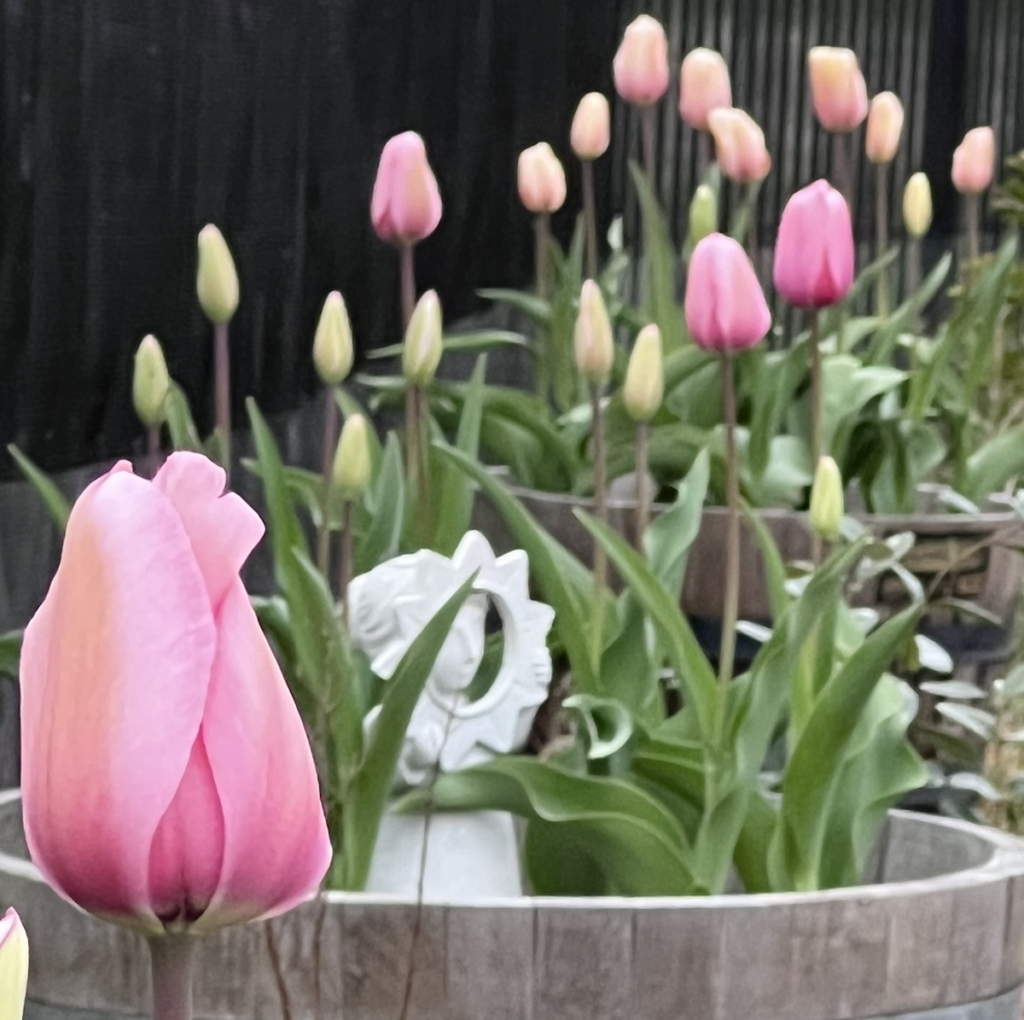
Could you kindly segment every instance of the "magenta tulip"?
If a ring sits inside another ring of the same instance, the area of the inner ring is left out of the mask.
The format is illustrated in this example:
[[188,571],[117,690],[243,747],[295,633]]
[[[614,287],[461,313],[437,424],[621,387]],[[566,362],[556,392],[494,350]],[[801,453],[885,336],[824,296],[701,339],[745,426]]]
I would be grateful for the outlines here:
[[693,340],[703,349],[721,352],[745,349],[754,345],[765,336],[771,326],[771,317],[763,292],[750,262],[741,245],[731,238],[719,233],[711,233],[698,243],[691,256],[685,298],[685,315],[687,327]]
[[371,202],[371,219],[376,234],[386,242],[400,246],[416,244],[432,234],[438,225],[442,214],[442,203],[436,179],[429,164],[423,139],[416,132],[408,131],[391,138],[382,151]]
[[774,265],[774,283],[777,290],[789,303],[802,308],[819,308],[834,304],[847,296],[854,278],[854,242],[849,209],[842,195],[824,180],[819,180],[792,195],[783,211],[776,242]]
[[329,864],[331,851],[311,750],[296,708],[239,577],[239,570],[265,529],[256,513],[236,494],[222,495],[226,476],[221,468],[198,454],[172,454],[152,482],[135,476],[124,461],[86,489],[69,516],[60,565],[46,598],[26,630],[21,663],[23,808],[27,840],[33,860],[49,883],[68,899],[94,914],[149,935],[188,930],[197,932],[283,912],[315,892]]

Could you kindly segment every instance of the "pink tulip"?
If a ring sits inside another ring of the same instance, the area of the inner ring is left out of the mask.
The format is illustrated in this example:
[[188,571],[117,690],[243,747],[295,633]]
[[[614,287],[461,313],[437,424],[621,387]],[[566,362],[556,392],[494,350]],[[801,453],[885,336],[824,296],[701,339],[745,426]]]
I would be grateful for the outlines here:
[[736,183],[750,183],[763,180],[770,171],[772,163],[771,156],[766,147],[763,132],[750,115],[737,108],[720,108],[709,111],[708,120],[709,129],[715,141],[717,161],[723,174]]
[[848,133],[856,129],[868,115],[868,101],[866,85],[855,52],[846,48],[818,46],[809,50],[808,63],[814,108],[818,120],[826,130],[839,133]]
[[541,142],[519,153],[517,169],[517,182],[520,199],[527,210],[536,214],[556,212],[564,203],[566,196],[566,181],[563,167],[548,143]]
[[841,194],[824,180],[819,180],[792,195],[783,211],[776,242],[774,268],[774,283],[777,290],[790,304],[805,308],[818,308],[831,305],[843,299],[849,291],[854,277],[854,244],[849,209]]
[[765,336],[771,325],[771,316],[762,290],[750,262],[741,245],[731,238],[719,233],[712,233],[700,241],[693,250],[690,263],[685,298],[685,317],[688,330],[695,343],[703,349],[724,352],[750,348]]
[[865,140],[865,150],[867,157],[872,163],[882,165],[890,163],[895,157],[899,144],[904,123],[904,109],[898,97],[893,92],[883,92],[878,94],[871,100],[867,122]]
[[961,144],[955,151],[953,160],[952,181],[959,192],[966,194],[979,194],[987,189],[991,184],[994,176],[996,151],[994,133],[992,127],[978,127],[967,132]]
[[618,94],[628,102],[641,107],[653,105],[666,93],[669,81],[668,44],[664,29],[658,21],[649,15],[640,15],[626,29],[613,63],[614,82]]
[[436,180],[429,164],[423,139],[415,132],[409,131],[393,137],[386,143],[381,156],[371,202],[371,218],[375,232],[385,242],[401,246],[416,244],[432,234],[438,225],[442,214],[442,204]]
[[312,755],[298,712],[239,578],[239,569],[265,530],[258,516],[238,495],[222,494],[226,476],[219,466],[197,454],[175,453],[151,482],[134,475],[125,461],[84,490],[69,518],[60,565],[43,604],[26,629],[21,663],[23,808],[27,840],[35,864],[58,893],[92,913],[150,935],[187,928],[196,932],[283,912],[315,892],[330,862],[331,850]]
[[679,112],[685,123],[698,130],[708,130],[708,116],[714,109],[732,107],[731,85],[728,68],[721,54],[708,48],[700,47],[687,54],[681,65]]

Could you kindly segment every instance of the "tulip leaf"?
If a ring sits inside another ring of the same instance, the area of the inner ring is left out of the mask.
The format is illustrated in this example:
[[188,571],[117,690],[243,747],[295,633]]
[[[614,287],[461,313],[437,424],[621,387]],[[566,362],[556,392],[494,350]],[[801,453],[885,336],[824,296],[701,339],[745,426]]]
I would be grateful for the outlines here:
[[0,674],[16,679],[19,675],[20,657],[24,634],[24,630],[16,630],[0,635]]
[[62,534],[66,529],[67,521],[72,507],[68,500],[47,475],[13,444],[9,444],[7,450],[26,479],[38,493],[54,523]]
[[174,451],[203,452],[203,442],[193,419],[188,399],[181,386],[172,380],[170,386],[165,405],[166,421]]
[[[530,343],[521,333],[497,329],[488,329],[446,336],[442,339],[442,349],[444,353],[455,352],[479,352],[507,346],[530,348]],[[371,360],[380,360],[402,356],[404,344],[395,344],[386,347],[378,348],[368,352],[367,358]]]
[[380,563],[398,554],[405,511],[406,491],[400,442],[394,433],[389,433],[377,473],[365,498],[355,505],[354,575],[364,574]]
[[1024,426],[1019,425],[995,436],[975,451],[967,460],[965,478],[960,491],[971,500],[978,501],[1003,489],[1010,480],[1024,473]]
[[526,292],[508,289],[492,288],[478,289],[478,295],[482,298],[503,304],[522,312],[539,325],[547,325],[551,318],[552,312],[550,303],[532,294]]
[[367,739],[365,756],[345,793],[342,814],[344,829],[342,844],[344,888],[357,891],[365,888],[376,839],[392,786],[396,768],[412,715],[439,653],[461,608],[472,592],[476,577],[475,572],[447,600],[412,642],[385,687],[379,714]]

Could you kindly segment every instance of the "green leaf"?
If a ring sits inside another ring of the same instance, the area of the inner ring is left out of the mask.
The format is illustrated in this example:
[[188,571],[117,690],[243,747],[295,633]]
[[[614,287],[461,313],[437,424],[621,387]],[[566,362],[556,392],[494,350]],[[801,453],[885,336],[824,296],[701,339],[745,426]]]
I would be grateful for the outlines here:
[[404,474],[400,442],[396,434],[389,433],[378,471],[366,500],[361,504],[357,504],[355,526],[356,537],[354,544],[355,575],[366,573],[380,563],[397,555],[399,550],[406,498]]
[[19,675],[20,657],[24,633],[23,630],[16,630],[0,635],[0,674],[17,679]]
[[204,452],[203,442],[193,419],[187,397],[182,388],[172,380],[165,406],[168,429],[173,447],[177,451]]
[[52,480],[12,443],[6,448],[26,479],[35,489],[54,523],[62,534],[66,529],[67,522],[71,509],[71,505]]
[[490,288],[485,288],[477,291],[479,297],[506,305],[524,313],[536,323],[540,325],[547,325],[550,321],[552,312],[550,303],[530,293],[510,289]]
[[1004,489],[1009,481],[1024,473],[1024,425],[1019,425],[995,436],[985,443],[968,458],[964,483],[961,487],[962,494],[977,502],[994,493]]
[[451,595],[412,642],[391,678],[387,681],[379,713],[368,739],[365,756],[348,790],[344,806],[343,877],[345,888],[358,891],[365,887],[380,824],[390,793],[397,764],[413,712],[440,651],[460,610],[472,592],[476,577],[475,573]]
[[[496,329],[487,329],[447,336],[442,339],[442,353],[473,352],[481,352],[503,347],[519,347],[530,349],[530,342],[521,333]],[[396,344],[371,350],[366,356],[371,360],[381,360],[402,356],[405,344]]]
[[634,737],[635,727],[631,714],[620,701],[588,695],[573,695],[563,702],[563,707],[576,717],[580,724],[586,747],[587,758],[592,761],[611,759],[625,748]]
[[778,621],[790,603],[786,587],[786,567],[777,545],[761,515],[744,503],[743,508],[744,517],[754,533],[761,555],[770,607],[773,620]]

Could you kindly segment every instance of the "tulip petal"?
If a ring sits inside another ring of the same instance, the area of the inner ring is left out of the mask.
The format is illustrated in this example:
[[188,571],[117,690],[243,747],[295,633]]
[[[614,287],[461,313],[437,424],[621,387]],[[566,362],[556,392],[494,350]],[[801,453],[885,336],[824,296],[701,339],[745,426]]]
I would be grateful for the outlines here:
[[26,835],[33,860],[53,886],[86,910],[151,930],[161,930],[149,903],[149,852],[154,834],[179,786],[200,728],[217,638],[206,588],[182,522],[170,501],[148,482],[119,467],[90,486],[77,501],[69,518],[60,566],[42,606],[26,630],[22,658],[22,780]]
[[224,852],[221,882],[209,910],[193,925],[196,932],[285,911],[315,893],[329,864],[331,851],[313,758],[300,716],[240,581],[234,583],[222,603],[217,618],[218,646],[203,727],[203,737],[224,815]]
[[215,611],[249,555],[264,533],[264,525],[258,514],[235,493],[223,494],[226,481],[225,471],[219,466],[201,454],[182,452],[170,456],[153,479],[154,486],[166,495],[179,513],[207,587],[211,604]]

